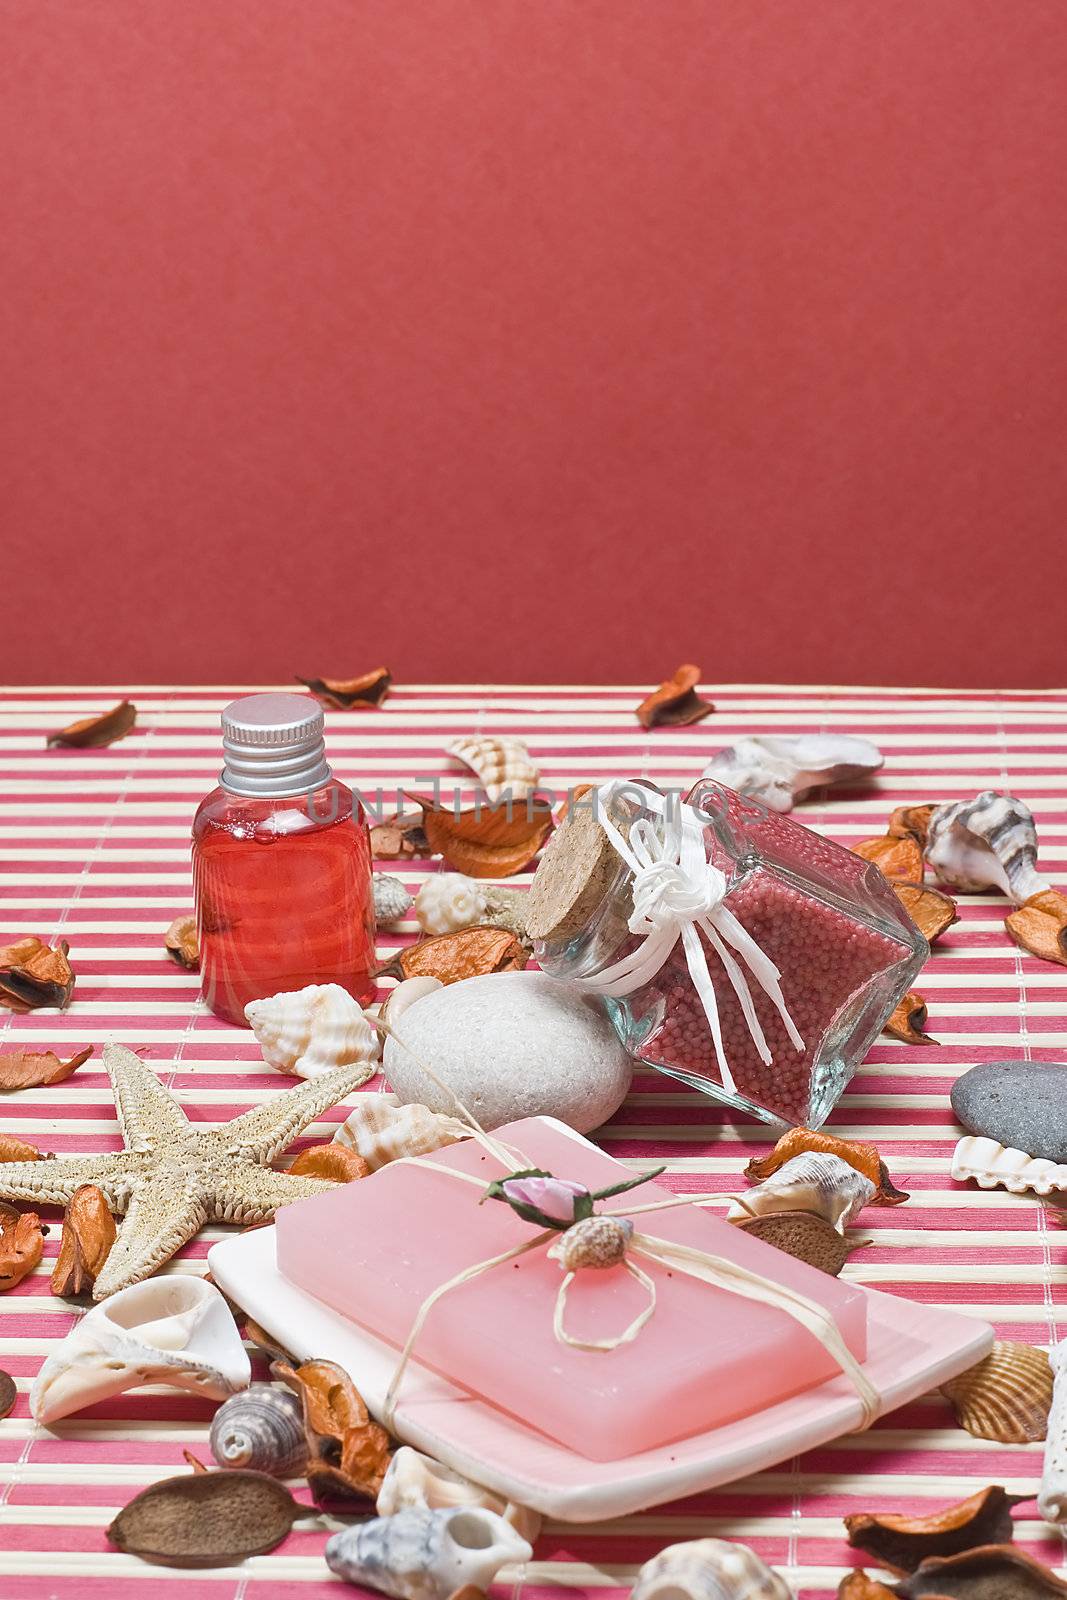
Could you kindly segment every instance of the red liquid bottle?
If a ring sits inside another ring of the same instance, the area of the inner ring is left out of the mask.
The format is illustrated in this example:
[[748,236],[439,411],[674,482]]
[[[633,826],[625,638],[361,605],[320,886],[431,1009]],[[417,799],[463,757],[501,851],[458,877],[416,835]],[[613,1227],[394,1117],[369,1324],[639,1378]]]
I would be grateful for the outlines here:
[[250,1001],[313,984],[337,983],[364,1004],[374,997],[375,936],[369,835],[362,808],[345,785],[334,778],[325,758],[323,710],[308,697],[295,694],[259,694],[232,702],[222,715],[225,764],[220,784],[199,806],[193,824],[193,864],[203,997],[214,1013],[228,1022],[245,1025],[244,1006]]

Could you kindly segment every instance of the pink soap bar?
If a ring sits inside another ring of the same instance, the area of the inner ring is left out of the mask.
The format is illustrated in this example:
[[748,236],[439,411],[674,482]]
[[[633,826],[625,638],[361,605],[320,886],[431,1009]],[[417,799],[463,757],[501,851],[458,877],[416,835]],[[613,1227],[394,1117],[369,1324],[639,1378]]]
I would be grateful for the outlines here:
[[[616,1460],[737,1419],[841,1374],[817,1339],[780,1310],[747,1300],[642,1258],[639,1263],[657,1284],[656,1312],[634,1341],[609,1352],[584,1352],[559,1343],[553,1332],[553,1312],[562,1271],[544,1247],[486,1273],[443,1296],[425,1321],[414,1359],[589,1459]],[[283,1209],[277,1216],[277,1263],[286,1279],[395,1346],[402,1346],[424,1299],[433,1289],[470,1265],[502,1253],[537,1232],[501,1201],[480,1201],[473,1184],[400,1162],[370,1176]],[[815,1270],[698,1208],[689,1206],[634,1218],[639,1231],[702,1248],[800,1292],[828,1309],[857,1360],[866,1357],[865,1293]],[[508,1125],[496,1135],[526,1158],[519,1165],[538,1167],[600,1190],[630,1175],[620,1163],[539,1117]],[[647,1302],[644,1290],[620,1267],[580,1271],[569,1292],[566,1328],[578,1337],[604,1338],[624,1330]],[[487,1184],[504,1174],[500,1164],[475,1141],[464,1141],[427,1158],[435,1164],[474,1173]],[[668,1196],[652,1183],[601,1203],[601,1210],[620,1211]]]

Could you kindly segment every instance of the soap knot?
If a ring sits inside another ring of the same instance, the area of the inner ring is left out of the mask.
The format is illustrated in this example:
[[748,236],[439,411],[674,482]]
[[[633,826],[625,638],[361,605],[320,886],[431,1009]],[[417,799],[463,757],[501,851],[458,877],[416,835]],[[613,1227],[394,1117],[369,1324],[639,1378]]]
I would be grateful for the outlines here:
[[569,1227],[549,1250],[549,1256],[560,1262],[565,1271],[573,1273],[583,1268],[605,1269],[623,1261],[634,1230],[634,1224],[629,1219],[601,1214],[581,1220]]

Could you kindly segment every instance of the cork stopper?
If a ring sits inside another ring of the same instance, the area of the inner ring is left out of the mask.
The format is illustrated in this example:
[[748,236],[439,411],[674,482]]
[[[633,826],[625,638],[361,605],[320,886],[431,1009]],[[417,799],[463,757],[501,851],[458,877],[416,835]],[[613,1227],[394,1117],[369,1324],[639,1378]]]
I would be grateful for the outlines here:
[[[526,897],[525,918],[527,934],[534,940],[566,939],[588,925],[618,875],[620,859],[589,803],[571,806],[562,824],[554,831],[545,848]],[[625,836],[628,832],[628,821],[619,818],[617,824]]]

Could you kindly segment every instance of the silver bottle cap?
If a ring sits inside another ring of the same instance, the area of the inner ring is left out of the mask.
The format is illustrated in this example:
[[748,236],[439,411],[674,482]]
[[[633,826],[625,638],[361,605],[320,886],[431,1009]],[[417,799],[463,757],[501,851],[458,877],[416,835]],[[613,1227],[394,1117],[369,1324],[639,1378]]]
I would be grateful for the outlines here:
[[229,704],[221,714],[225,765],[221,778],[222,785],[236,794],[251,796],[296,796],[312,792],[331,780],[332,772],[325,758],[323,709],[307,695],[284,693],[265,693],[243,697]]

